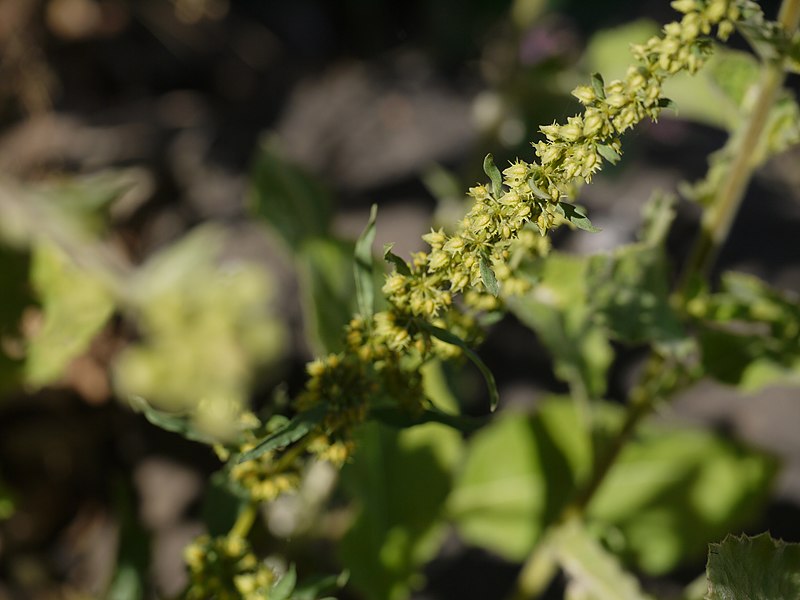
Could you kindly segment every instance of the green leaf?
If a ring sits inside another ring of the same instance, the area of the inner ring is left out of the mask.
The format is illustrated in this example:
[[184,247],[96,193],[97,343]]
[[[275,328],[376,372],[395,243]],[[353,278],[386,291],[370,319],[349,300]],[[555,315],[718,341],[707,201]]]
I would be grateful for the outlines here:
[[658,102],[658,106],[662,109],[668,109],[673,111],[677,116],[678,110],[678,106],[676,102],[669,98],[660,98]]
[[357,301],[360,313],[365,320],[369,320],[374,313],[374,261],[372,249],[376,234],[377,205],[373,204],[371,208],[368,223],[356,242],[354,253],[354,272],[356,288]]
[[591,85],[594,92],[596,96],[600,99],[605,99],[605,86],[603,78],[600,73],[592,73],[591,78]]
[[644,600],[650,596],[645,595],[635,577],[623,569],[617,558],[608,552],[586,529],[577,519],[572,519],[555,530],[548,540],[548,546],[569,579],[566,597],[571,597],[570,590],[581,591],[575,596],[588,600]]
[[594,398],[602,398],[606,388],[606,374],[613,358],[613,352],[603,327],[597,324],[589,305],[589,290],[587,283],[588,259],[552,252],[547,258],[536,265],[537,270],[532,275],[537,278],[538,284],[526,295],[506,298],[507,307],[522,323],[534,330],[541,341],[552,353],[555,364],[555,375],[569,383],[574,392]]
[[491,153],[486,155],[483,165],[484,171],[491,181],[492,185],[492,191],[493,195],[497,200],[502,194],[502,174],[496,166],[494,162],[492,154]]
[[499,295],[499,287],[493,270],[492,269],[486,256],[482,255],[481,254],[479,266],[482,280],[487,291],[495,297]]
[[349,572],[346,570],[339,574],[324,576],[313,577],[302,581],[296,588],[291,600],[317,600],[324,594],[344,588],[350,577]]
[[270,600],[288,600],[291,598],[297,582],[297,578],[295,566],[292,564],[287,571],[279,580],[274,583],[269,592],[269,596]]
[[709,431],[650,426],[642,429],[638,438],[626,446],[589,506],[588,517],[598,526],[606,526],[625,542],[617,551],[625,559],[646,573],[656,575],[663,574],[704,555],[708,543],[745,524],[760,510],[768,497],[777,468],[776,459],[728,440]]
[[384,245],[384,260],[394,265],[395,269],[402,275],[409,276],[411,273],[408,263],[392,252],[393,243],[388,243]]
[[686,337],[681,324],[669,303],[670,285],[667,262],[662,247],[643,244],[630,244],[619,248],[610,254],[602,254],[591,257],[587,274],[587,286],[592,290],[591,302],[601,323],[606,326],[613,337],[624,342],[635,344],[658,342],[674,342]]
[[708,592],[707,600],[795,600],[800,597],[800,544],[790,543],[772,539],[768,533],[763,533],[753,537],[728,535],[720,544],[710,544],[707,567]]
[[423,320],[416,320],[418,326],[443,342],[453,345],[458,346],[465,354],[478,368],[486,381],[490,399],[490,407],[493,412],[496,408],[499,400],[499,394],[494,376],[490,370],[482,360],[464,341],[454,334],[444,329],[435,326]]
[[236,462],[240,463],[257,458],[267,452],[285,447],[299,440],[317,427],[323,421],[329,408],[325,402],[317,405],[306,411],[299,413],[287,423],[261,440],[255,447],[239,456]]
[[217,440],[197,429],[194,425],[191,419],[191,415],[185,415],[171,414],[155,409],[144,399],[138,396],[133,395],[128,398],[128,402],[135,411],[141,412],[150,423],[166,431],[176,433],[191,441],[194,441],[205,444],[214,444]]
[[615,165],[621,160],[621,156],[615,149],[610,146],[606,144],[597,144],[596,147],[599,154],[607,161],[611,164]]
[[212,537],[225,535],[232,529],[240,512],[247,503],[247,499],[242,492],[234,487],[226,469],[222,469],[212,475],[207,486],[201,507],[201,516],[208,532]]
[[397,429],[405,429],[429,423],[436,423],[444,425],[466,434],[472,433],[479,430],[489,422],[487,418],[465,416],[449,414],[438,410],[426,409],[419,413],[412,414],[400,408],[392,407],[381,407],[370,410],[370,419]]
[[31,281],[42,306],[43,318],[42,326],[30,340],[27,352],[26,379],[33,386],[44,386],[60,378],[72,360],[86,351],[95,335],[100,331],[113,313],[114,307],[111,295],[104,281],[94,274],[78,267],[57,247],[43,242],[34,247],[32,256]]
[[585,478],[591,461],[591,443],[587,428],[582,423],[574,402],[561,398],[550,398],[541,403],[535,416],[503,412],[489,425],[475,434],[470,440],[466,460],[448,501],[448,512],[462,537],[469,543],[484,547],[509,560],[518,561],[525,558],[539,538],[544,523],[558,515],[575,491],[578,482]]
[[295,166],[286,161],[279,153],[277,139],[270,139],[263,143],[251,169],[251,188],[249,192],[249,202],[254,214],[268,222],[283,239],[290,248],[298,248],[303,241],[313,237],[326,236],[329,230],[332,211],[329,195],[318,182]]
[[436,554],[446,532],[441,516],[444,503],[451,486],[451,473],[463,450],[460,433],[441,425],[429,424],[401,431],[370,423],[361,428],[357,437],[359,451],[342,472],[343,484],[349,495],[359,502],[360,510],[352,527],[341,541],[340,548],[343,562],[350,571],[352,584],[364,593],[367,598],[378,600],[399,600],[407,598],[410,590],[421,584],[418,574],[419,568]]
[[567,220],[580,229],[590,232],[598,232],[602,230],[593,226],[591,222],[582,209],[566,202],[560,202],[559,206],[564,212],[564,216]]
[[727,272],[723,277],[720,291],[714,294],[700,295],[688,305],[698,319],[702,365],[706,373],[724,383],[735,385],[748,393],[770,385],[785,384],[800,384],[800,302],[796,296],[774,290],[754,276]]
[[352,259],[354,248],[352,243],[330,239],[316,238],[304,243],[298,254],[298,263],[301,280],[301,288],[307,334],[318,355],[339,350],[343,347],[343,331],[356,309],[356,300],[355,285],[352,275]]

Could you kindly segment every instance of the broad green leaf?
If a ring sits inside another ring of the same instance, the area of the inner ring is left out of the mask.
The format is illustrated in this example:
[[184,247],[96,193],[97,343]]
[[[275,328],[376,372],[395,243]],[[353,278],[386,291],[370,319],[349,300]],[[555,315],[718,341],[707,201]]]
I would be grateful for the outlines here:
[[714,294],[700,295],[689,303],[689,309],[698,319],[702,364],[705,372],[722,382],[737,386],[744,391],[754,391],[769,385],[800,383],[800,300],[795,296],[774,290],[753,276],[728,272],[723,276],[721,290]]
[[237,462],[245,462],[259,457],[269,451],[285,447],[299,440],[318,426],[326,416],[328,409],[327,404],[322,403],[306,411],[300,413],[283,426],[268,435],[258,443],[255,447],[239,456]]
[[416,320],[417,324],[424,330],[443,342],[459,347],[470,360],[477,366],[484,378],[488,388],[490,403],[490,409],[494,412],[499,401],[499,395],[495,379],[493,374],[476,352],[469,347],[467,343],[451,332],[433,325],[423,320]]
[[278,143],[274,138],[263,143],[251,169],[250,204],[254,214],[266,220],[292,249],[299,247],[301,242],[310,238],[328,235],[331,216],[331,203],[329,195],[319,183],[283,158],[278,149]]
[[579,415],[574,402],[561,398],[551,398],[542,403],[534,416],[510,413],[500,414],[496,420],[476,434],[470,440],[465,463],[459,474],[456,484],[448,500],[448,513],[462,536],[468,543],[487,548],[510,560],[523,560],[540,537],[543,524],[558,515],[575,490],[577,483],[585,477],[591,460],[591,444],[589,434]]
[[647,574],[666,574],[678,565],[702,556],[709,542],[746,523],[766,502],[777,467],[776,461],[770,457],[727,440],[711,432],[691,429],[669,429],[646,426],[638,438],[626,446],[589,507],[588,517],[596,523],[613,528],[626,541],[619,553]]
[[492,154],[487,154],[484,160],[483,167],[484,171],[491,181],[492,187],[492,193],[495,198],[499,198],[502,194],[502,185],[503,179],[500,171],[495,164]]
[[201,507],[201,517],[208,532],[212,537],[226,535],[234,526],[241,511],[247,504],[246,494],[236,488],[225,469],[212,474],[206,488]]
[[418,573],[420,567],[435,555],[446,532],[441,516],[444,503],[451,486],[451,472],[462,451],[462,441],[459,433],[442,425],[430,424],[399,431],[371,422],[360,429],[358,437],[358,452],[342,473],[343,483],[350,496],[357,500],[360,508],[355,522],[340,544],[342,561],[350,571],[352,584],[372,600],[401,600],[409,597],[410,591],[421,583]]
[[592,73],[591,78],[591,85],[594,92],[596,96],[600,99],[605,99],[605,84],[602,75],[599,73]]
[[354,273],[356,288],[357,303],[361,314],[365,320],[369,320],[373,315],[375,294],[374,287],[374,260],[372,249],[376,234],[377,205],[372,204],[368,223],[356,242],[354,252]]
[[313,344],[317,355],[342,349],[344,326],[349,322],[356,310],[356,300],[355,285],[352,275],[352,259],[354,247],[352,243],[330,239],[316,238],[304,243],[298,254],[305,318],[307,334]]
[[590,301],[600,321],[614,338],[629,343],[671,342],[684,338],[683,329],[669,302],[670,284],[666,260],[662,247],[643,244],[630,244],[616,249],[613,253],[596,255],[590,258],[587,276],[587,285],[592,291]]
[[[323,594],[336,591],[343,588],[347,583],[349,579],[349,571],[343,571],[342,573],[334,575],[313,577],[302,581],[297,586],[292,596],[292,600],[319,600]],[[324,596],[328,600],[335,600],[326,596]]]
[[93,274],[78,267],[58,248],[50,244],[40,243],[34,247],[32,255],[31,281],[41,305],[43,321],[40,328],[29,341],[27,352],[26,379],[32,386],[42,386],[52,383],[62,376],[71,361],[86,351],[92,340],[109,319],[114,309],[111,295],[103,280]]
[[588,259],[554,252],[539,264],[536,272],[537,284],[525,296],[511,297],[505,299],[510,311],[526,325],[535,331],[542,342],[553,355],[556,375],[582,394],[591,397],[602,397],[606,388],[606,374],[613,358],[613,352],[603,328],[596,324],[588,303],[589,291],[587,284]]
[[464,433],[472,433],[484,427],[489,422],[487,418],[456,415],[436,410],[425,409],[418,413],[411,413],[398,407],[381,407],[370,410],[370,419],[395,428],[403,429],[429,423],[436,423],[444,425]]
[[616,557],[611,554],[590,534],[582,523],[576,519],[572,519],[556,529],[547,539],[548,546],[568,578],[566,598],[580,598],[584,600],[644,600],[650,597],[644,594],[638,581],[632,574],[625,571]]
[[706,600],[795,600],[800,597],[800,544],[790,543],[772,539],[768,533],[763,533],[753,537],[728,535],[720,544],[710,544],[707,567],[708,592]]

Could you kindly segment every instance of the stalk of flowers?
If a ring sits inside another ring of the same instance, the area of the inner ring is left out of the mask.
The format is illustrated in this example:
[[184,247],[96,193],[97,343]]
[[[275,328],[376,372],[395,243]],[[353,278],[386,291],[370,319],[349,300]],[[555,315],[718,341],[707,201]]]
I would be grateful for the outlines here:
[[[513,274],[514,258],[519,252],[545,254],[549,247],[545,234],[570,219],[566,209],[582,183],[589,183],[604,161],[615,163],[621,155],[621,135],[647,117],[655,120],[669,103],[662,94],[663,81],[679,72],[695,73],[704,64],[713,49],[707,37],[715,27],[717,38],[726,39],[746,12],[748,20],[760,14],[758,6],[748,0],[677,0],[671,5],[684,15],[680,21],[667,24],[660,35],[631,48],[636,64],[629,68],[625,78],[606,83],[596,74],[589,85],[578,86],[572,93],[584,106],[583,113],[568,118],[566,123],[539,127],[545,139],[532,144],[539,162],[516,161],[501,173],[490,163],[485,167],[493,182],[469,188],[469,196],[475,201],[452,235],[438,229],[423,236],[431,251],[415,253],[409,263],[392,256],[396,269],[387,276],[382,290],[390,306],[385,311],[351,320],[345,330],[345,349],[308,364],[309,381],[295,403],[300,412],[325,405],[325,417],[302,444],[277,453],[264,454],[246,480],[263,483],[260,471],[269,470],[271,482],[279,473],[274,464],[289,465],[285,455],[299,456],[300,450],[341,465],[352,452],[351,430],[365,419],[374,403],[386,399],[412,412],[421,409],[424,402],[419,366],[433,357],[448,359],[460,354],[460,349],[435,338],[427,325],[453,332],[464,340],[478,336],[474,311],[496,309],[498,281],[505,294],[524,292],[531,283]],[[283,491],[284,485],[269,485],[270,492]]]

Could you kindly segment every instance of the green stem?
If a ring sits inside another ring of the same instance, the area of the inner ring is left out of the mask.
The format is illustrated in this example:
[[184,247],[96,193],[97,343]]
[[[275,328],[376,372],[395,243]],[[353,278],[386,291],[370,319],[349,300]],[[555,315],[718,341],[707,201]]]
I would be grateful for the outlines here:
[[[786,75],[781,61],[764,64],[754,104],[746,121],[742,127],[738,145],[723,184],[703,216],[700,232],[678,289],[679,301],[685,296],[689,284],[696,278],[707,274],[727,237],[755,168],[753,153],[761,141],[771,108],[774,104],[781,89]],[[660,397],[652,392],[653,377],[657,377],[659,357],[652,355],[641,382],[632,392],[624,423],[601,457],[596,461],[591,476],[572,502],[548,527],[558,526],[571,516],[583,514],[642,420],[651,413]],[[527,600],[539,597],[549,584],[557,569],[544,543],[540,543],[525,561],[510,600]],[[800,18],[800,0],[784,0],[777,20],[789,36],[797,29]]]
[[[742,127],[737,146],[723,182],[703,216],[701,223],[701,229],[687,264],[679,290],[679,295],[685,295],[688,287],[695,278],[707,275],[728,235],[756,166],[752,155],[761,140],[770,110],[774,104],[785,80],[786,74],[781,60],[766,63],[763,67],[755,101],[746,121]],[[780,10],[778,21],[789,36],[796,30],[800,19],[800,0],[784,0]]]
[[255,521],[257,514],[257,503],[250,502],[241,509],[233,526],[228,535],[232,537],[246,538]]

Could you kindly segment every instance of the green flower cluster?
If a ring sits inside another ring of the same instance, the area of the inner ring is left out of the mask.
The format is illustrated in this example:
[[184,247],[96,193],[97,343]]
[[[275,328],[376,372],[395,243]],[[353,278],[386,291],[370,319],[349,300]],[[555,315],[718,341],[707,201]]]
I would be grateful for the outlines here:
[[259,561],[244,538],[234,535],[222,536],[213,538],[203,534],[184,549],[184,558],[189,569],[190,582],[185,594],[186,600],[268,600],[270,589],[276,580],[276,575],[267,565]]
[[452,237],[439,230],[423,236],[432,250],[414,256],[409,274],[396,272],[389,277],[383,290],[394,308],[430,319],[452,304],[454,295],[485,283],[487,269],[492,269],[499,283],[506,286],[506,293],[520,292],[515,281],[508,290],[508,272],[501,266],[507,264],[512,240],[519,238],[527,223],[532,223],[541,235],[565,222],[558,203],[574,197],[580,182],[589,182],[605,160],[617,162],[621,151],[620,136],[646,117],[656,119],[669,101],[662,96],[662,84],[667,77],[681,71],[696,72],[710,53],[710,43],[704,38],[716,25],[719,38],[727,38],[742,11],[743,0],[678,0],[672,4],[685,17],[664,27],[662,35],[632,49],[637,64],[629,69],[624,80],[614,80],[607,84],[596,74],[591,85],[578,86],[572,93],[585,107],[584,113],[569,117],[566,123],[540,127],[545,139],[533,144],[539,163],[518,160],[503,171],[502,181],[493,181],[492,189],[481,184],[469,190],[474,203]]
[[472,343],[479,334],[475,312],[498,309],[497,293],[501,285],[505,295],[525,292],[532,283],[514,273],[522,259],[546,254],[550,246],[545,233],[581,215],[567,202],[601,167],[603,160],[615,162],[621,153],[620,135],[647,117],[655,120],[668,102],[662,95],[662,84],[669,76],[684,71],[695,73],[709,55],[712,44],[705,38],[715,26],[718,37],[726,38],[745,7],[752,9],[750,0],[678,0],[672,5],[685,16],[680,21],[665,26],[662,35],[632,48],[637,64],[629,69],[625,79],[606,83],[595,74],[591,85],[577,87],[572,94],[585,106],[584,113],[568,118],[566,123],[540,127],[545,139],[533,144],[539,162],[516,161],[500,173],[490,161],[485,165],[492,184],[471,187],[468,194],[475,202],[451,235],[439,228],[423,236],[431,250],[412,255],[410,263],[388,254],[396,268],[386,279],[382,290],[389,304],[385,311],[353,319],[345,329],[345,349],[308,364],[309,381],[295,404],[300,413],[324,408],[324,415],[306,437],[278,453],[270,452],[231,471],[258,499],[267,498],[291,486],[278,484],[277,474],[295,470],[295,461],[312,456],[341,464],[352,452],[351,432],[377,404],[403,408],[413,413],[425,405],[419,366],[433,358],[451,359],[461,353],[459,346],[443,342],[435,332],[441,330]]

